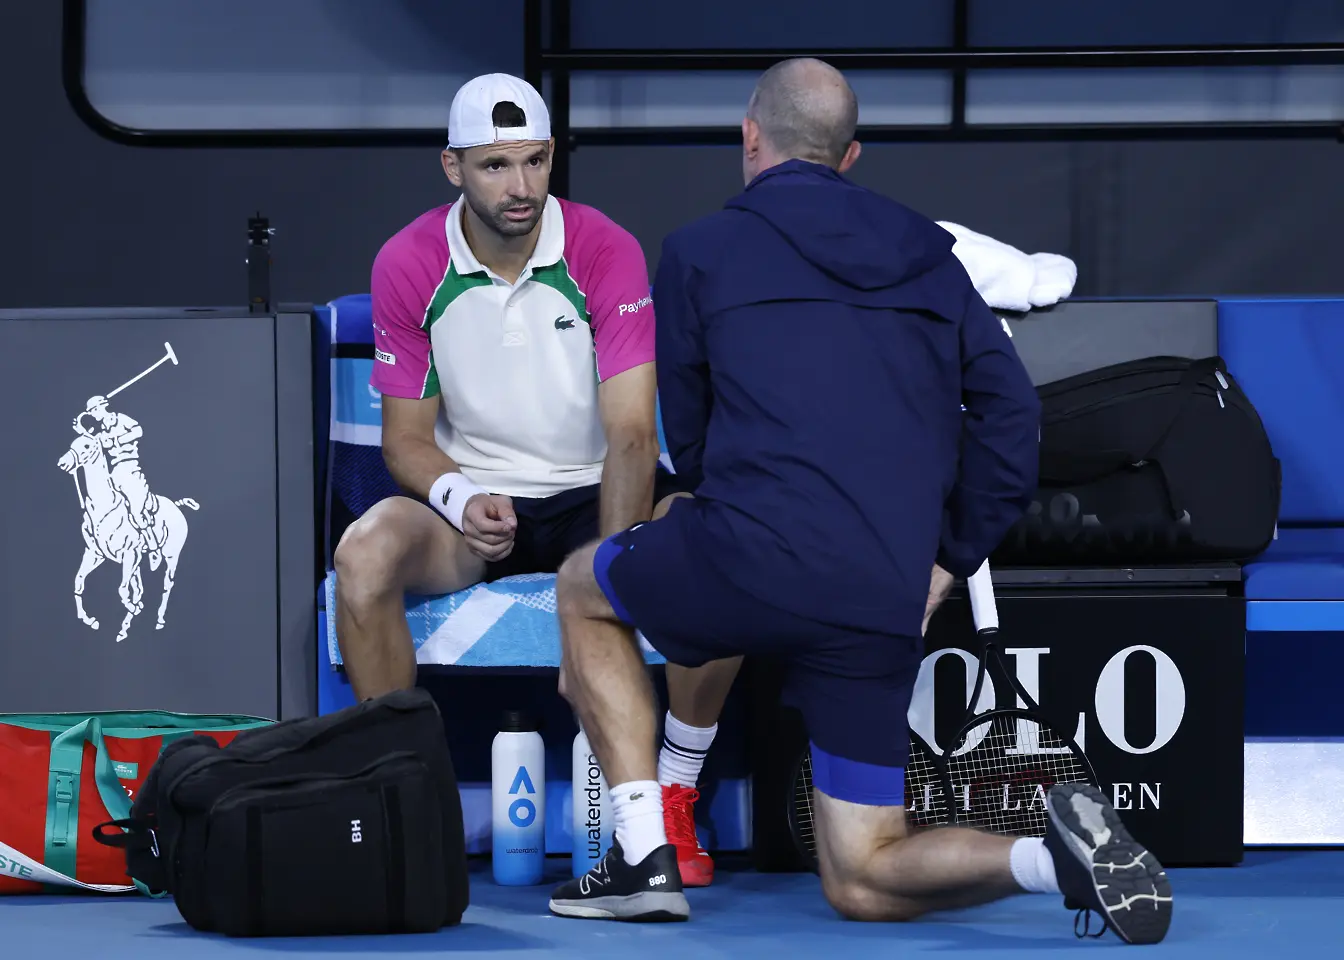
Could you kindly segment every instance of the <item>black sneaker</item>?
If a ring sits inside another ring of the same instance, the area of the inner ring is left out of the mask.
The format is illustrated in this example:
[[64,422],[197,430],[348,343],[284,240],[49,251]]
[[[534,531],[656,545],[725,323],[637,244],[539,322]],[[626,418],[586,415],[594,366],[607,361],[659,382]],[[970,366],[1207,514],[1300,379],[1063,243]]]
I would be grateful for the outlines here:
[[[1075,935],[1099,937],[1109,928],[1128,944],[1148,944],[1160,942],[1168,932],[1172,911],[1172,890],[1164,869],[1155,857],[1130,836],[1113,807],[1097,789],[1089,785],[1069,784],[1052,787],[1047,798],[1049,825],[1043,842],[1052,856],[1065,907],[1079,912],[1075,919]],[[1102,928],[1094,933],[1090,929],[1092,912],[1102,915]]]
[[689,905],[684,895],[674,845],[669,843],[655,849],[641,863],[632,866],[626,863],[618,842],[614,840],[607,854],[585,875],[562,884],[553,891],[548,909],[559,916],[637,922],[660,922],[689,920]]

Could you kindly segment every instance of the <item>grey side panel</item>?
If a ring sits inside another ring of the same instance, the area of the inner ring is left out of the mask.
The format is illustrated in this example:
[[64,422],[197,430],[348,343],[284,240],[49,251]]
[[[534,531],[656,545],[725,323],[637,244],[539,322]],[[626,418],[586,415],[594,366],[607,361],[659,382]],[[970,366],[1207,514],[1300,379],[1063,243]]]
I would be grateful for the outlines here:
[[1148,301],[1066,301],[1048,309],[1021,315],[999,313],[1007,320],[1015,348],[1035,383],[1041,385],[1113,364],[1154,356],[1201,358],[1218,353],[1217,302],[1202,300],[1176,301]]
[[314,450],[312,372],[312,319],[309,313],[280,313],[276,318],[276,442],[278,525],[278,670],[281,719],[317,715],[316,665],[316,531],[314,493]]

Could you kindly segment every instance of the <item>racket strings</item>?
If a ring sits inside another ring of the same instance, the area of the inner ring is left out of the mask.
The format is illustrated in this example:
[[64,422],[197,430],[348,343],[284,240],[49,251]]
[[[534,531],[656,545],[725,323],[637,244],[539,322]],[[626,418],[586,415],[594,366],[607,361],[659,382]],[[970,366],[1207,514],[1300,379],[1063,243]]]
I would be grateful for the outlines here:
[[799,772],[795,782],[794,813],[798,843],[802,844],[809,853],[815,854],[816,846],[815,825],[812,794],[813,788],[810,755],[810,751],[804,758],[799,768]]
[[925,827],[945,825],[949,822],[948,800],[939,769],[932,754],[921,744],[912,740],[906,771],[906,800],[907,820],[912,826]]
[[[913,737],[906,769],[906,810],[908,823],[915,828],[939,827],[953,823],[1009,836],[1044,836],[1048,821],[1045,797],[1055,784],[1081,783],[1096,784],[1087,764],[1060,734],[1044,722],[1020,713],[988,713],[963,730],[946,765],[952,793],[946,791],[940,767],[942,758]],[[797,838],[809,853],[815,853],[816,842],[810,757],[804,758],[794,785],[793,812]]]
[[951,799],[958,823],[1009,836],[1044,836],[1048,820],[1046,797],[1053,785],[1093,782],[1086,764],[1062,736],[1044,722],[1019,713],[989,714],[967,727],[948,759],[948,771],[954,795]]

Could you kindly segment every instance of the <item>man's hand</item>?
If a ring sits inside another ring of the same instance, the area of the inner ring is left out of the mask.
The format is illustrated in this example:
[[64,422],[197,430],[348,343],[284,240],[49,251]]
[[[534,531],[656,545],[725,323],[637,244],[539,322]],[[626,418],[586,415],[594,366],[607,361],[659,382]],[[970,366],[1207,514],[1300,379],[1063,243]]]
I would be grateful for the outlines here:
[[507,557],[512,551],[517,525],[517,519],[510,497],[497,494],[478,494],[467,501],[462,517],[462,531],[470,550],[488,562],[496,562]]
[[954,581],[954,576],[937,564],[932,568],[931,583],[921,630],[921,636],[925,635],[931,619],[934,613],[949,593]]

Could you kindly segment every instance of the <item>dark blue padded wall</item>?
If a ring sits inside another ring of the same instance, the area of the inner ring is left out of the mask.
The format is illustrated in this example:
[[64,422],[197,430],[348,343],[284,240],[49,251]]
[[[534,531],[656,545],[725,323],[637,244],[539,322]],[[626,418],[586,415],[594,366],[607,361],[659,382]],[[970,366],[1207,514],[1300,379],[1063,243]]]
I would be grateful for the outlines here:
[[1262,416],[1283,465],[1283,496],[1281,519],[1286,522],[1313,524],[1344,521],[1344,443],[1341,439],[1341,426],[1344,422],[1344,300],[1236,300],[1219,301],[1219,330],[1223,356]]
[[1270,600],[1344,600],[1344,363],[1344,300],[1227,300],[1219,303],[1220,350],[1229,368],[1261,415],[1281,465],[1283,481],[1279,536],[1259,562],[1248,565],[1246,573],[1247,598]]
[[1221,352],[1229,369],[1259,411],[1281,465],[1283,483],[1278,540],[1244,572],[1248,602],[1246,732],[1251,737],[1327,738],[1344,736],[1344,710],[1339,707],[1335,679],[1344,668],[1344,375],[1344,300],[1222,300],[1219,310]]

